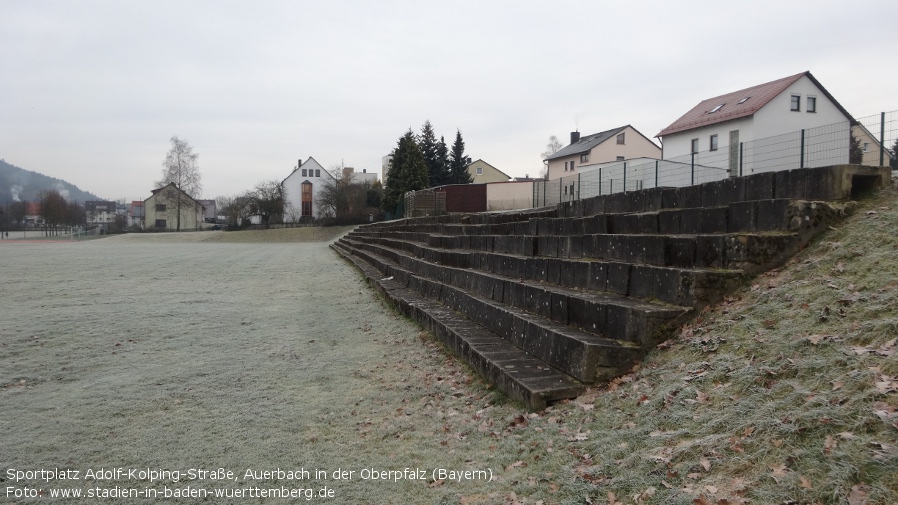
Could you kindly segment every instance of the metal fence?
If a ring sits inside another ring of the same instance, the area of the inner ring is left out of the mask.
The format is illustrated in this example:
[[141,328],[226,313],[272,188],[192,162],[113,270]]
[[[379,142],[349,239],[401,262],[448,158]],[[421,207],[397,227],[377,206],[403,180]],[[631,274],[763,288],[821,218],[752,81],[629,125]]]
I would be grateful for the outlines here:
[[[853,163],[888,167],[895,155],[890,150],[898,136],[898,110],[858,119],[857,123],[843,122],[747,142],[734,143],[717,150],[700,152],[665,160],[642,159],[582,166],[577,174],[547,181],[535,181],[533,191],[533,207],[540,207],[607,194],[658,187],[682,187],[755,173]],[[850,161],[850,151],[852,136],[859,141],[863,159]]]

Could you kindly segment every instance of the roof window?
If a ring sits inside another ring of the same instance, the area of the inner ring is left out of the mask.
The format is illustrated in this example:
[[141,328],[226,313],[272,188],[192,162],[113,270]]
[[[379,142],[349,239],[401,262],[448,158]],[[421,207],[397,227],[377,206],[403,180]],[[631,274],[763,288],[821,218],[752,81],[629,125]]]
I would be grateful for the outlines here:
[[749,100],[751,97],[749,96],[747,96],[743,98],[736,104],[742,104]]
[[718,112],[725,104],[725,103],[716,106],[708,112],[709,114]]

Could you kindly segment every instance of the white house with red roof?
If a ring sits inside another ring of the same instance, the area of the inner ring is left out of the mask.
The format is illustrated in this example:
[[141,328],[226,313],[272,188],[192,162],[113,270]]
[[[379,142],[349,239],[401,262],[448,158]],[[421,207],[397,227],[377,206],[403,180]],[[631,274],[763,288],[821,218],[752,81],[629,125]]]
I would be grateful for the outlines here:
[[[703,100],[656,135],[662,142],[662,158],[688,163],[693,153],[702,153],[702,164],[718,167],[729,171],[730,175],[737,175],[740,164],[740,143],[747,147],[752,158],[751,168],[746,173],[784,169],[781,156],[792,157],[801,156],[798,146],[789,151],[783,146],[788,142],[795,143],[802,130],[806,131],[805,166],[814,167],[816,159],[821,164],[848,163],[849,128],[856,122],[851,116],[811,73],[807,71],[776,80]],[[789,134],[796,135],[796,140],[787,140],[781,136]]]

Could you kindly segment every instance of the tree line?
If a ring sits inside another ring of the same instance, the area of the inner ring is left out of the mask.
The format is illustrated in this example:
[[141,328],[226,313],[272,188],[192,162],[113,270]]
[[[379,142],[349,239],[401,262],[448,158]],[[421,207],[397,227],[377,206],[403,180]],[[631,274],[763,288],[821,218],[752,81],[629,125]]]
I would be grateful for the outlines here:
[[391,151],[389,168],[384,178],[386,185],[383,196],[382,207],[385,212],[395,213],[406,192],[413,191],[449,184],[468,184],[473,181],[466,168],[471,164],[471,158],[465,154],[465,145],[461,132],[457,128],[455,140],[450,150],[442,135],[438,142],[432,125],[428,119],[422,127],[420,134],[416,135],[411,128],[398,139],[397,146]]

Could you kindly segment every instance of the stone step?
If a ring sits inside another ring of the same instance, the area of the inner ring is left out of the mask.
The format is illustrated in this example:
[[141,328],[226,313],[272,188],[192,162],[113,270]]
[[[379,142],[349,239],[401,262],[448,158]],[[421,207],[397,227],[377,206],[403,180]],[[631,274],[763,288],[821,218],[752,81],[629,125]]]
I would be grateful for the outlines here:
[[[567,326],[568,321],[559,321],[479,295],[471,288],[460,287],[420,276],[377,254],[354,248],[348,242],[340,242],[340,245],[400,284],[413,290],[458,312],[535,357],[583,382],[589,383],[612,377],[627,368],[644,354],[643,347],[638,343],[609,338]],[[545,311],[555,310],[557,318],[567,314],[568,306],[559,299],[545,297],[534,301],[534,305],[542,303]]]
[[[801,228],[794,220],[808,225],[812,223],[831,222],[839,210],[828,203],[797,200],[773,199],[732,203],[726,206],[664,210],[636,213],[602,214],[579,217],[554,218],[550,217],[533,218],[523,221],[493,224],[429,223],[409,223],[393,228],[367,228],[363,231],[368,232],[413,234],[422,237],[429,235],[465,236],[562,236],[604,234],[702,234],[783,231]],[[427,241],[423,237],[412,240]]]
[[402,285],[393,279],[385,278],[381,272],[336,242],[331,247],[360,270],[371,285],[404,315],[414,319],[431,332],[447,347],[508,396],[521,401],[531,409],[538,410],[545,408],[548,403],[578,396],[584,389],[585,385],[516,347],[509,342],[442,305]]
[[526,281],[464,268],[457,268],[428,262],[407,253],[375,244],[358,242],[344,236],[338,243],[385,272],[392,265],[404,270],[395,274],[403,277],[406,272],[446,286],[450,286],[512,308],[525,311],[559,324],[569,325],[588,332],[638,344],[644,346],[652,346],[660,340],[664,330],[684,318],[689,311],[687,307],[643,301],[613,293],[583,291],[537,281]]
[[437,265],[476,270],[505,277],[512,281],[533,281],[542,286],[546,284],[578,289],[612,293],[644,299],[653,299],[679,306],[701,307],[722,300],[724,295],[742,283],[745,277],[744,272],[737,270],[670,267],[647,265],[633,265],[614,261],[535,257],[489,252],[471,252],[434,248],[420,243],[397,239],[348,235],[349,239],[405,252],[411,255]]
[[[712,269],[735,270],[753,273],[774,267],[796,252],[807,241],[802,233],[765,232],[759,233],[685,235],[638,235],[606,234],[559,236],[463,236],[425,235],[416,233],[355,231],[347,236],[412,252],[432,262],[466,268],[471,267],[471,252],[486,252],[538,258],[582,259],[601,260],[608,262],[686,269]],[[421,242],[426,237],[427,245]]]

